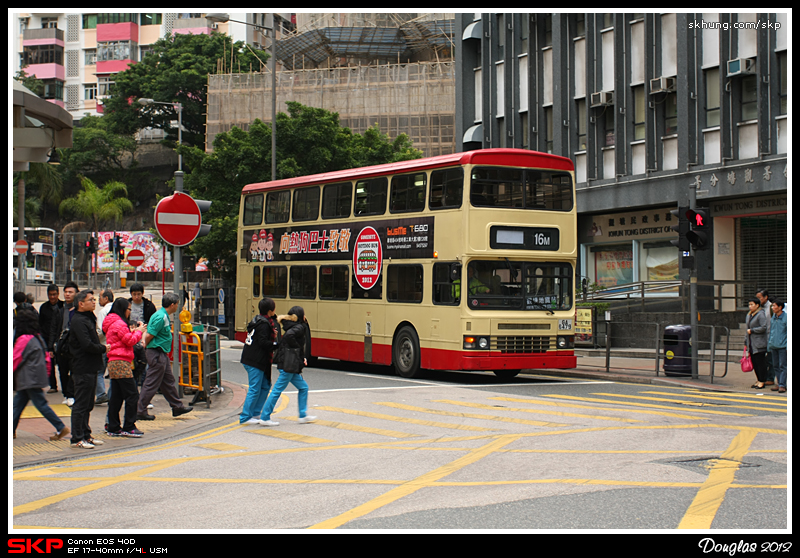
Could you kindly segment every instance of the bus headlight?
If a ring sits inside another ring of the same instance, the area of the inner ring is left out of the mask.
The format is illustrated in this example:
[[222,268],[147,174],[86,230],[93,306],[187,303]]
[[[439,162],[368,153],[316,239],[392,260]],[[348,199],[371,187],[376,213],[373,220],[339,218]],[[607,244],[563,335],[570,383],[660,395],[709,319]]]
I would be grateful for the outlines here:
[[489,350],[490,346],[490,337],[486,336],[464,336],[463,348],[469,350]]
[[574,349],[574,336],[557,336],[557,348],[561,350],[568,349]]

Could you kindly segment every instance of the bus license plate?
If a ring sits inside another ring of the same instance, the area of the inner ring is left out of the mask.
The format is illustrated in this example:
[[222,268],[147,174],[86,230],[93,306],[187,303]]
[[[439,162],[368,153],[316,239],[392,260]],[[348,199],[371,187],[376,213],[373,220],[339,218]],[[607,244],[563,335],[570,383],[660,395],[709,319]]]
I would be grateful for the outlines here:
[[561,330],[572,330],[572,319],[561,319],[560,321],[559,319],[558,329]]

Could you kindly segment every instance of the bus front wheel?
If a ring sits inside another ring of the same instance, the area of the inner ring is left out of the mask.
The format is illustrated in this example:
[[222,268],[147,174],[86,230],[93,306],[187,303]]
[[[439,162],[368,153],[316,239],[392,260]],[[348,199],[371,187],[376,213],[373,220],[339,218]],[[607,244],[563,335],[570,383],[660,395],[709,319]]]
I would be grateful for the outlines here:
[[415,378],[420,377],[422,372],[420,368],[420,349],[418,337],[413,328],[405,326],[400,330],[395,338],[392,349],[394,367],[399,376],[406,378]]

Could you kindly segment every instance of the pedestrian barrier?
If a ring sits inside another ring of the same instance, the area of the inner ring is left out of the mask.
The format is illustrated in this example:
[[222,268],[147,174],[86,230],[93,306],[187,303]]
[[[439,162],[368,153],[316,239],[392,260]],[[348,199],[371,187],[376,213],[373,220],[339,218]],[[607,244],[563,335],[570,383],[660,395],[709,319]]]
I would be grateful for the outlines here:
[[196,392],[191,404],[192,405],[204,400],[209,408],[211,404],[211,396],[223,392],[221,385],[221,350],[219,329],[212,326],[190,323],[191,313],[184,310],[180,316],[181,323],[180,344],[181,357],[179,371],[179,385],[184,388],[194,389]]
[[[676,335],[676,330],[683,327],[653,322],[613,322],[598,320],[596,324],[596,335],[605,340],[605,351],[600,350],[595,353],[605,353],[605,371],[610,372],[612,367],[611,358],[654,360],[655,365],[654,370],[657,377],[662,373],[662,362],[668,366],[663,371],[669,375],[685,375],[687,371],[670,369],[670,364],[691,362],[692,353],[690,332],[686,335]],[[722,326],[702,326],[697,327],[700,334],[696,356],[698,362],[709,362],[710,381],[713,385],[715,377],[722,378],[726,376],[728,371],[730,336],[729,328]],[[636,326],[636,337],[625,337],[614,331],[614,326]],[[716,341],[718,334],[724,338],[724,348],[718,351]],[[721,361],[725,364],[722,375],[716,375],[716,364]],[[617,369],[625,369],[627,366],[613,366]],[[691,376],[691,363],[687,374]],[[652,340],[652,344],[646,342],[647,338]],[[640,347],[635,349],[628,348],[634,346]],[[717,354],[724,351],[724,355]]]

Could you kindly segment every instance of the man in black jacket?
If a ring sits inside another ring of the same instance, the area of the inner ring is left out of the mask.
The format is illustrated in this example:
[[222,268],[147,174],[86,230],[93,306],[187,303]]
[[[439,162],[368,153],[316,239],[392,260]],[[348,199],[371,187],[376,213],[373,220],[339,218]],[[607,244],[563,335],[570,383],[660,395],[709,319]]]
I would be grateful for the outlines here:
[[72,362],[71,369],[75,401],[72,407],[71,421],[72,431],[71,448],[91,449],[104,442],[93,439],[89,423],[90,413],[93,409],[98,371],[102,369],[106,346],[100,343],[97,332],[95,310],[96,303],[93,291],[85,290],[75,295],[73,302],[76,311],[70,323],[69,345]]
[[54,357],[54,362],[57,363],[62,392],[65,398],[63,403],[71,407],[74,402],[74,395],[73,382],[71,376],[71,358],[69,350],[64,350],[55,346],[64,331],[69,329],[71,319],[74,314],[74,297],[79,291],[77,284],[69,280],[63,287],[64,299],[64,304],[54,312],[51,322],[51,326],[48,344],[48,348]]
[[264,298],[259,303],[259,312],[247,326],[248,335],[245,341],[240,360],[248,375],[249,388],[240,417],[240,424],[254,424],[259,423],[258,415],[261,411],[269,393],[271,385],[271,366],[272,354],[278,338],[278,323],[275,319],[275,302],[270,298]]
[[[54,317],[59,311],[63,312],[64,302],[59,299],[59,290],[58,286],[54,284],[50,284],[47,288],[47,294],[48,300],[41,305],[39,309],[39,324],[41,334],[45,342],[48,347],[52,346],[50,339],[52,322]],[[51,353],[51,364],[52,370],[48,370],[49,381],[50,389],[48,393],[57,393],[57,384],[56,365]]]

